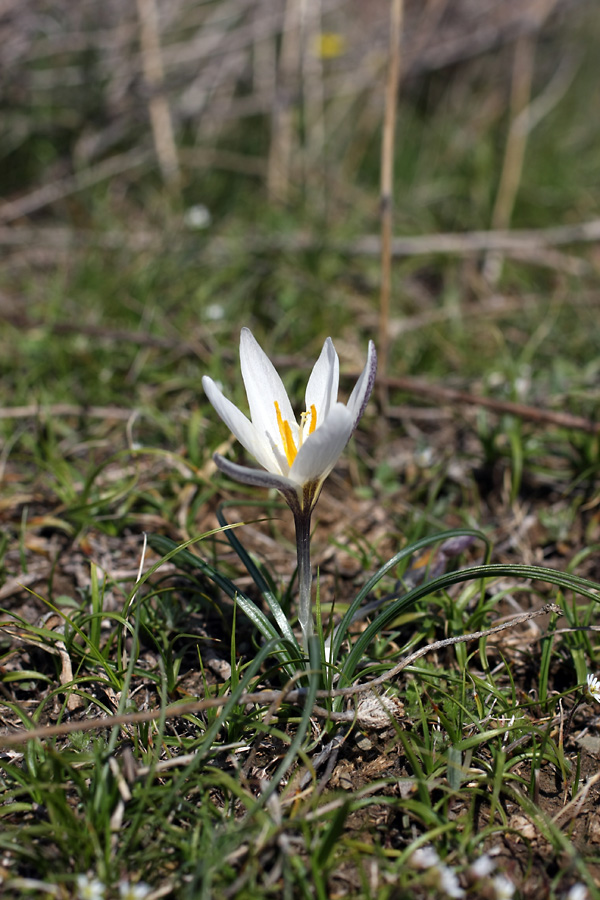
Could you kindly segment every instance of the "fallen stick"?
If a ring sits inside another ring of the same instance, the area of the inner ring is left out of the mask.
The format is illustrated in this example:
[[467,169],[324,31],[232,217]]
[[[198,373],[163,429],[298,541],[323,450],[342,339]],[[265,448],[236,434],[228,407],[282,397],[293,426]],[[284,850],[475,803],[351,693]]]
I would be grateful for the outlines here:
[[[524,260],[528,252],[536,254],[546,248],[600,241],[600,218],[589,221],[542,229],[487,230],[394,237],[391,242],[391,254],[395,257],[434,255],[468,256],[497,250]],[[145,231],[135,232],[98,232],[55,227],[0,226],[0,246],[28,246],[42,243],[55,248],[92,245],[118,250],[128,247],[141,250],[164,243],[165,236],[158,232]],[[346,255],[377,257],[381,255],[381,239],[379,235],[364,235],[348,241],[324,240],[307,233],[298,232],[290,235],[259,235],[240,240],[220,235],[207,239],[204,252],[230,256],[233,250],[256,252],[274,251],[299,252],[322,249]],[[24,216],[55,200],[114,175],[117,170],[147,164],[149,154],[140,152],[108,160],[104,164],[80,174],[78,181],[74,176],[41,188],[17,200],[0,205],[0,224]],[[182,229],[180,236],[198,242],[197,233]]]
[[[167,706],[165,710],[160,709],[95,718],[85,721],[38,727],[30,729],[20,729],[12,733],[0,735],[0,747],[20,745],[30,740],[54,737],[123,725],[128,725],[178,717],[224,706],[230,698],[230,694],[218,697]],[[430,651],[456,644],[479,639],[514,627],[539,616],[551,613],[563,615],[561,607],[549,602],[539,609],[522,614],[489,629],[444,639],[430,644],[415,651],[386,673],[365,683],[331,690],[320,690],[316,692],[317,698],[326,700],[341,696],[348,697],[371,691],[397,675],[405,668]],[[241,694],[237,702],[241,705],[250,704],[271,704],[271,710],[285,700],[291,703],[301,703],[306,693],[305,689],[268,690]],[[312,710],[313,714],[335,721],[352,721],[356,715],[356,710],[335,713],[317,705]]]
[[[508,414],[527,421],[595,434],[600,434],[600,423],[573,414],[486,397],[425,382],[407,376],[403,377],[380,377],[380,381],[389,387],[414,395],[428,397],[439,404],[468,405],[487,409],[498,414]],[[87,407],[64,403],[44,405],[39,404],[11,407],[0,407],[0,419],[15,419],[34,418],[45,413],[54,416],[71,416],[107,419],[128,420],[134,411],[116,407]],[[179,342],[164,337],[100,329],[96,337],[136,343],[142,346],[154,346],[178,349],[181,355],[201,356],[198,346]],[[47,327],[58,333],[68,332],[94,334],[95,327],[89,329],[79,324],[57,323]],[[410,409],[401,406],[399,413],[393,406],[386,410],[386,416],[396,418],[410,416]],[[31,327],[39,327],[42,323],[31,322]],[[274,363],[278,365],[281,359],[274,357]],[[294,361],[300,368],[304,361]],[[291,359],[287,357],[283,361],[288,364]]]
[[[383,379],[390,387],[413,394],[430,397],[438,403],[450,403],[454,405],[470,405],[484,408],[499,414],[509,414],[533,422],[584,431],[593,434],[600,434],[600,423],[567,413],[471,394],[467,392],[428,383],[409,377],[389,377]],[[393,408],[386,413],[393,416]]]

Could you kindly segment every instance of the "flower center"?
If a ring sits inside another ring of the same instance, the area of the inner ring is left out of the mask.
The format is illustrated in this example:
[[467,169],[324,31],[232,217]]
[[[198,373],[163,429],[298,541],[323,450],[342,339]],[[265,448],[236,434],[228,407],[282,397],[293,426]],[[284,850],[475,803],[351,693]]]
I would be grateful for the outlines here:
[[282,442],[283,448],[288,464],[291,467],[303,442],[304,432],[307,421],[309,421],[308,433],[311,434],[315,431],[317,423],[317,412],[314,404],[311,404],[310,410],[301,413],[301,418],[299,430],[299,439],[298,448],[295,444],[290,423],[282,417],[279,405],[277,401],[273,402],[276,410],[277,422]]

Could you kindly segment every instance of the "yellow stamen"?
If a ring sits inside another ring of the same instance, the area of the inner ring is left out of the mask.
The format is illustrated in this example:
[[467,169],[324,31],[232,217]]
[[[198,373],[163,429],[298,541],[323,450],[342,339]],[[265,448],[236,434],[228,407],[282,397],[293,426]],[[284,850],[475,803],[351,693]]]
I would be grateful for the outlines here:
[[[291,427],[288,421],[283,419],[278,402],[274,402],[276,411],[278,428],[282,441],[284,452],[289,465],[291,467],[297,455],[298,451],[293,438]],[[315,405],[311,404],[309,411],[301,413],[299,433],[299,448],[303,443],[304,428],[307,420],[310,416],[310,421],[308,433],[311,434],[315,431],[317,423],[317,414]]]
[[289,465],[291,467],[297,454],[297,449],[294,442],[291,428],[288,420],[283,420],[278,402],[275,400],[275,406],[278,426],[282,441],[284,452]]
[[300,431],[300,446],[302,446],[305,426],[308,419],[310,419],[310,422],[308,431],[309,435],[315,431],[317,422],[317,415],[315,405],[312,404],[309,411],[302,412],[300,418],[301,418]]

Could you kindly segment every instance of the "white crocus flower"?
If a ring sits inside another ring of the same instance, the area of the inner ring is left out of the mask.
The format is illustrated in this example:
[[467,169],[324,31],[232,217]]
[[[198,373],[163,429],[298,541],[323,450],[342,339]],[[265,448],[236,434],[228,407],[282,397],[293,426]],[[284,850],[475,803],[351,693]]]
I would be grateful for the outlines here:
[[333,468],[355,429],[364,411],[374,385],[377,359],[374,344],[370,341],[366,364],[346,404],[338,402],[339,360],[331,339],[327,338],[307,383],[303,413],[297,421],[280,376],[247,327],[243,328],[240,337],[241,370],[250,410],[250,420],[226,397],[212,379],[206,376],[202,380],[206,395],[218,414],[239,441],[263,468],[251,468],[231,462],[219,454],[213,455],[217,466],[226,474],[242,483],[276,489],[281,492],[293,512],[295,520],[298,558],[299,620],[306,650],[312,632],[310,548],[310,518],[325,479]]
[[324,480],[333,468],[362,416],[373,387],[376,369],[376,354],[374,345],[370,341],[367,363],[347,403],[338,402],[339,361],[331,339],[327,339],[309,378],[305,395],[305,410],[297,421],[280,377],[248,328],[243,328],[240,337],[240,358],[242,375],[250,409],[250,420],[224,395],[211,378],[205,376],[202,381],[207,397],[221,418],[248,452],[258,461],[265,471],[237,465],[215,453],[215,462],[221,470],[237,481],[280,490],[290,505],[306,511],[314,507]]
[[592,698],[599,702],[600,702],[600,679],[596,676],[591,673],[587,673],[587,686],[588,692]]

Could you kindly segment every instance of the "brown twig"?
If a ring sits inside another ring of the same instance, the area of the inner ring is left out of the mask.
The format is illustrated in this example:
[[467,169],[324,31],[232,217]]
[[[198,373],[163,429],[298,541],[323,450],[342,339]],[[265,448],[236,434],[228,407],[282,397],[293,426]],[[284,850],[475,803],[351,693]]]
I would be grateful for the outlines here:
[[[163,710],[154,710],[96,718],[85,721],[65,723],[60,725],[46,726],[0,735],[0,746],[15,746],[34,739],[44,739],[73,733],[155,721],[163,716],[167,718],[180,717],[212,708],[220,708],[228,702],[230,696],[222,696],[172,705]],[[365,683],[331,690],[320,690],[316,692],[316,698],[328,700],[337,697],[350,697],[367,692],[393,678],[408,666],[430,651],[488,636],[514,627],[539,616],[551,613],[562,615],[563,611],[557,604],[549,603],[539,609],[522,614],[489,629],[437,641],[415,651],[386,673]],[[238,700],[238,704],[272,704],[279,704],[285,699],[291,703],[302,703],[306,693],[304,689],[288,690],[287,686],[282,690],[268,690],[242,694]],[[311,710],[315,714],[336,721],[348,721],[355,719],[356,711],[334,713],[318,705]]]
[[[208,360],[210,350],[199,342],[183,341],[177,337],[171,338],[146,332],[138,332],[70,321],[48,322],[41,320],[32,320],[20,313],[13,314],[5,313],[2,317],[5,321],[20,329],[28,329],[47,328],[52,334],[73,334],[87,335],[98,340],[107,340],[117,342],[123,342],[146,347],[152,347],[168,350],[177,350],[180,355],[196,356],[204,361]],[[71,414],[70,410],[81,408],[66,404],[61,404],[57,408],[63,407],[70,412],[59,414]],[[36,407],[28,406],[14,408],[29,410]],[[100,410],[106,409],[99,406]],[[28,416],[27,412],[24,417]]]
[[[521,229],[494,231],[478,231],[397,237],[391,240],[391,255],[398,258],[435,255],[444,256],[473,256],[493,250],[527,261],[529,253],[533,262],[543,263],[538,254],[546,248],[600,242],[600,218],[574,224],[543,229]],[[41,244],[54,248],[95,245],[108,249],[120,250],[125,247],[143,250],[164,243],[164,236],[158,232],[140,231],[131,233],[115,231],[104,233],[55,227],[43,228],[14,227],[4,228],[0,226],[0,245],[21,247]],[[231,258],[232,251],[241,248],[246,252],[282,251],[289,252],[323,249],[351,256],[381,257],[381,244],[380,235],[364,235],[351,241],[324,241],[309,234],[302,232],[290,235],[250,236],[243,240],[217,236],[212,238],[206,249],[207,254]],[[46,188],[0,207],[0,222],[7,221],[23,216],[91,183],[84,176],[81,183],[72,178],[61,182],[65,187],[65,193],[42,195]],[[98,179],[110,177],[109,169],[101,171],[100,166],[87,170],[89,177]],[[131,158],[131,165],[149,161],[148,153]],[[179,238],[184,239],[186,234],[181,231]],[[197,243],[197,233],[191,237]]]
[[48,416],[53,417],[63,416],[68,417],[78,417],[97,418],[105,420],[115,420],[126,421],[130,419],[134,410],[116,407],[98,407],[92,406],[88,407],[65,403],[56,404],[31,404],[23,406],[7,407],[0,407],[0,420],[23,419]]
[[0,222],[5,224],[37,211],[54,202],[102,181],[104,181],[146,164],[152,156],[147,150],[137,148],[109,158],[94,166],[77,173],[41,186],[20,198],[3,203],[0,207]]
[[[385,379],[388,386],[408,393],[431,397],[436,402],[475,406],[487,409],[499,414],[508,414],[532,422],[588,432],[594,434],[600,433],[600,423],[570,414],[487,397],[477,396],[470,393],[436,385],[431,385],[414,378],[404,377],[390,377]],[[393,408],[387,412],[393,416]]]
[[[508,414],[534,423],[545,424],[595,434],[600,433],[600,423],[568,413],[472,394],[468,392],[428,383],[408,376],[398,377],[381,377],[386,386],[413,395],[428,397],[438,404],[465,405],[488,409],[498,414]],[[210,351],[198,344],[140,332],[130,332],[71,322],[46,323],[35,320],[29,320],[18,314],[14,316],[5,315],[4,319],[21,328],[35,328],[46,327],[53,333],[87,334],[99,338],[167,349],[177,349],[181,355],[191,355],[206,359]],[[85,407],[72,404],[53,404],[48,406],[32,404],[18,407],[0,407],[0,419],[17,419],[34,417],[47,412],[54,415],[128,420],[133,411],[117,407]],[[273,360],[276,365],[293,365],[299,368],[307,367],[306,361],[300,358],[275,356]],[[385,412],[389,417],[398,417],[394,407],[390,407]],[[345,373],[348,378],[356,377],[353,372]],[[228,353],[224,348],[220,354],[226,358]],[[400,415],[408,414],[403,407]]]
[[[547,247],[600,241],[600,218],[572,225],[558,226],[545,229],[523,229],[492,231],[477,231],[457,233],[442,233],[418,236],[396,237],[392,242],[392,255],[399,257],[430,255],[473,255],[491,250],[496,250],[508,253],[515,251],[522,254],[530,250],[538,250]],[[373,235],[367,235],[345,245],[337,245],[338,249],[344,249],[350,253],[372,256],[378,256],[381,248],[379,237]]]

